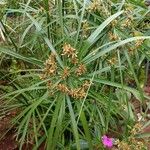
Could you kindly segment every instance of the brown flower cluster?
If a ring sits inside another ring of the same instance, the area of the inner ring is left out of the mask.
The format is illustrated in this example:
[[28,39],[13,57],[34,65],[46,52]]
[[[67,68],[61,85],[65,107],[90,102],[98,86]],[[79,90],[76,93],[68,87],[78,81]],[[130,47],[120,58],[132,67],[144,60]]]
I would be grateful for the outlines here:
[[61,84],[61,83],[57,85],[57,89],[62,92],[67,94],[69,91],[68,87],[64,84]]
[[[85,81],[81,87],[75,88],[69,88],[68,84],[67,86],[67,81],[69,80],[65,80],[70,77],[71,72],[69,67],[67,66],[62,69],[58,68],[56,61],[56,58],[54,54],[51,54],[44,64],[45,67],[44,68],[42,73],[40,77],[42,79],[49,79],[47,82],[47,86],[50,90],[50,93],[55,93],[55,91],[60,91],[66,94],[67,94],[73,98],[80,99],[84,98],[86,95],[87,90],[90,84],[88,83],[90,82]],[[78,63],[78,59],[76,49],[74,49],[70,44],[66,44],[66,42],[63,47],[62,56],[67,56],[68,60],[71,61],[69,60],[73,61],[74,66],[73,73],[75,73],[76,76],[79,76],[83,74],[87,71],[86,67],[84,64],[80,64]],[[58,84],[58,86],[56,82],[60,79],[61,79],[61,83]],[[76,65],[77,64],[79,65]]]
[[99,0],[93,0],[93,1],[88,8],[89,13],[90,12],[95,11],[93,12],[98,11],[99,11],[101,6],[101,4]]
[[41,76],[40,77],[41,79],[45,79],[51,76],[54,76],[56,74],[57,66],[56,59],[54,54],[51,54],[44,64],[45,65],[45,69],[44,67],[43,72]]
[[129,46],[128,51],[130,55],[131,53],[131,55],[135,54],[136,50],[136,49],[131,47],[131,49]]
[[86,20],[82,22],[82,28],[83,32],[82,30],[82,35],[84,38],[88,38],[87,37],[89,33],[89,25],[87,21],[88,20]]
[[65,56],[69,57],[70,58],[72,63],[75,64],[79,63],[78,62],[77,53],[76,49],[74,49],[70,44],[66,44],[66,42],[63,46],[63,50],[62,55]]
[[136,123],[138,124],[135,124],[133,128],[130,133],[132,134],[130,135],[135,135],[139,133],[142,129],[142,127],[141,123]]
[[116,57],[112,57],[111,59],[107,60],[110,65],[115,65],[117,62],[118,61]]
[[86,92],[84,88],[80,87],[78,88],[72,89],[69,91],[69,95],[74,98],[77,99],[81,99],[85,98],[86,94]]
[[135,48],[137,49],[138,48],[143,44],[143,40],[137,40],[135,44]]
[[98,12],[105,16],[107,16],[107,17],[111,15],[110,11],[109,10],[108,6],[106,6],[104,2],[100,0],[93,0],[87,9],[89,12]]
[[111,32],[109,32],[108,35],[110,40],[113,41],[119,40],[119,36],[118,35]]
[[61,76],[62,79],[65,79],[70,76],[70,71],[69,70],[70,68],[69,67],[65,67]]
[[[72,63],[75,65],[78,64],[78,58],[76,49],[74,49],[70,44],[66,44],[66,42],[63,47],[63,51],[61,55],[66,56],[70,58]],[[86,66],[83,64],[79,64],[78,67],[75,72],[77,76],[79,76],[83,74],[87,71]],[[68,75],[69,77],[70,72],[69,74],[69,68],[65,68],[64,71],[63,76],[65,79]]]
[[133,13],[134,8],[133,5],[129,4],[125,4],[125,11],[126,15]]
[[112,27],[113,27],[117,26],[118,22],[116,19],[111,22]]
[[132,25],[133,18],[131,17],[129,17],[123,21],[121,25],[122,28],[131,27]]
[[141,150],[146,149],[145,144],[141,141],[138,140],[134,138],[129,140],[132,140],[129,142],[121,141],[117,141],[118,149],[119,150]]
[[134,47],[130,47],[129,46],[128,51],[131,55],[135,54],[135,53],[139,47],[143,44],[144,40],[138,40],[135,42],[135,46]]
[[79,76],[83,74],[87,71],[86,66],[84,64],[80,64],[76,70],[75,73],[76,71],[77,76]]
[[119,150],[142,150],[146,148],[145,145],[145,141],[141,140],[142,139],[135,138],[135,135],[139,133],[141,131],[142,125],[139,123],[137,123],[133,128],[130,133],[131,133],[130,138],[129,136],[128,141],[119,141],[118,139],[117,144]]
[[131,150],[131,149],[130,145],[127,145],[129,144],[123,141],[119,141],[118,139],[117,144],[119,150]]
[[143,149],[145,146],[144,141],[138,141],[140,140],[133,137],[130,137],[129,140],[130,145],[131,149],[138,150],[143,150]]
[[60,91],[66,94],[67,94],[73,98],[77,99],[81,99],[85,98],[86,94],[87,91],[90,85],[90,82],[89,81],[85,81],[81,87],[76,88],[72,89],[68,88],[65,84],[61,84],[61,83],[57,85],[58,92],[59,91]]

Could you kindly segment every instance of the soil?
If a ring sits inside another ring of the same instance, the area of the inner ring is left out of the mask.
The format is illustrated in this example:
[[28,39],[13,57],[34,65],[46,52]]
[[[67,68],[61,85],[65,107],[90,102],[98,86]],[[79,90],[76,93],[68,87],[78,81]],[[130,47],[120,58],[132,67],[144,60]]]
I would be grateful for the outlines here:
[[[5,116],[1,118],[0,121],[0,150],[19,150],[18,143],[16,140],[16,135],[15,128],[11,128],[10,130],[11,124],[11,122],[10,122],[12,118],[16,116],[18,111],[17,110],[13,110],[15,111],[12,111],[4,115]],[[33,146],[32,144],[24,144],[22,148],[22,150],[32,150]],[[45,147],[44,143],[40,146],[39,150],[45,150],[45,148],[43,147]]]
[[11,126],[9,125],[11,125],[10,121],[16,114],[16,112],[14,111],[10,112],[12,113],[4,114],[2,118],[1,116],[0,123],[0,150],[15,150],[17,147],[17,142],[15,140],[15,134],[14,129],[8,130]]

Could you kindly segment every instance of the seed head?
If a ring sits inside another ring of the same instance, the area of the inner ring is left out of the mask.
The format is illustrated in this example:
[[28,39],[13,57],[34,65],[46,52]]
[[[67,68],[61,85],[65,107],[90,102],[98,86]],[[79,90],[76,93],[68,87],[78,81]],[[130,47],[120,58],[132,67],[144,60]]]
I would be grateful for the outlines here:
[[108,63],[111,65],[115,65],[117,62],[117,58],[116,57],[112,57],[112,58],[108,60]]
[[42,75],[40,77],[41,79],[45,79],[49,77],[50,76],[52,76],[56,74],[57,67],[56,58],[55,60],[55,55],[53,54],[51,54],[44,64],[45,66],[43,70]]
[[61,76],[62,79],[67,79],[65,78],[69,77],[70,74],[69,67],[65,67]]
[[131,135],[135,135],[141,131],[142,130],[142,126],[141,123],[137,123],[137,125],[136,123],[131,131]]
[[62,55],[64,55],[68,57],[72,57],[75,53],[76,50],[72,47],[70,46],[72,45],[68,44],[65,43],[63,47],[63,50]]
[[86,66],[84,64],[80,64],[76,70],[77,77],[78,76],[79,76],[83,74],[87,71]]
[[82,88],[86,90],[90,87],[91,84],[90,81],[87,81],[87,80],[83,83]]
[[61,84],[61,83],[57,85],[57,89],[62,92],[67,94],[69,91],[68,87],[64,84]]
[[111,32],[109,32],[108,35],[110,40],[113,41],[118,40],[119,39],[118,35]]
[[71,61],[74,65],[78,64],[78,59],[75,55],[74,57],[72,57]]
[[74,98],[77,99],[81,99],[85,98],[86,94],[85,90],[84,89],[80,87],[80,88],[71,89],[69,92],[69,95]]
[[137,42],[136,40],[135,47],[138,48],[143,44],[143,40],[138,40]]
[[129,144],[123,141],[119,141],[119,139],[117,143],[119,150],[132,150]]
[[99,0],[93,0],[93,1],[88,8],[89,13],[90,12],[94,11],[93,12],[101,10],[100,9],[101,4]]

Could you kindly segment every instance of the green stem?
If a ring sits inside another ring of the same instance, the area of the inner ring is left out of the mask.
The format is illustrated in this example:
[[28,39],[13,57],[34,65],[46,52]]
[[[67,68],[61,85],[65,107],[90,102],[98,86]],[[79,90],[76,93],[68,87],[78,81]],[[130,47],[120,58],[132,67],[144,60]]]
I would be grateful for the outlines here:
[[2,21],[1,19],[0,22],[0,23],[4,29],[5,32],[4,33],[5,36],[10,39],[11,43],[12,43],[16,50],[17,52],[18,48],[17,45],[15,43],[11,37],[10,37],[6,27],[5,26]]

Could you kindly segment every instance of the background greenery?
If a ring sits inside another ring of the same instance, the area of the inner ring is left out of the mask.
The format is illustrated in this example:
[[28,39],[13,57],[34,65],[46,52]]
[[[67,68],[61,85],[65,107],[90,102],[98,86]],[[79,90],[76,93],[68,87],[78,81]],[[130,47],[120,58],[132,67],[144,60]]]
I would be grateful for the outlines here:
[[[149,9],[144,5],[144,1],[138,0],[92,0],[55,0],[51,1],[45,0],[18,0],[20,1],[11,0],[0,4],[2,6],[0,27],[1,39],[0,54],[1,58],[0,63],[0,80],[5,80],[9,83],[5,86],[1,85],[2,92],[1,99],[3,103],[0,107],[0,113],[7,112],[11,110],[17,110],[18,114],[12,121],[12,127],[15,126],[17,133],[17,138],[21,150],[24,143],[32,143],[37,150],[42,142],[46,142],[46,146],[47,150],[58,149],[102,149],[104,148],[101,142],[101,136],[107,134],[121,140],[126,139],[131,136],[131,130],[137,121],[134,105],[132,103],[133,97],[137,98],[141,104],[141,114],[145,119],[148,108],[147,101],[149,104],[149,97],[143,91],[143,86],[146,84],[148,68],[144,63],[149,61],[150,55],[149,51],[150,41]],[[64,85],[68,88],[73,90],[74,94],[70,94],[63,89],[60,85]],[[74,54],[77,60],[77,64],[71,62]],[[64,77],[64,70],[68,67],[69,74]],[[83,89],[84,81],[88,81],[87,89]],[[51,60],[52,53],[55,55],[51,65],[47,62]],[[58,66],[54,70],[54,74],[50,73],[51,67]],[[67,56],[64,52],[67,48],[71,51]],[[146,121],[143,125],[148,126],[150,122]],[[144,111],[142,113],[142,107],[144,107]]]

